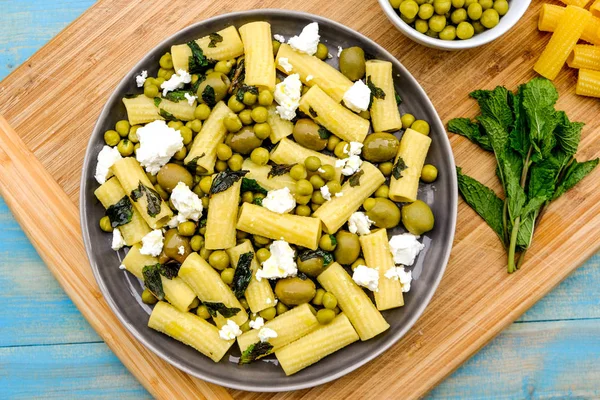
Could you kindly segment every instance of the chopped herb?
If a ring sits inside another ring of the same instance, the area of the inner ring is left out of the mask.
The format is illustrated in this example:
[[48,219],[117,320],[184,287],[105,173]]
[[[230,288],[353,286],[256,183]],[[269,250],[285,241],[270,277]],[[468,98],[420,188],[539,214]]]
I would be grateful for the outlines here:
[[258,95],[258,88],[255,86],[250,86],[243,84],[238,90],[236,94],[236,98],[239,102],[243,102],[244,96],[246,92],[256,95]]
[[310,106],[308,112],[309,114],[313,119],[318,117],[318,115],[316,111],[311,107]]
[[245,192],[250,191],[256,193],[260,193],[265,195],[269,192],[257,183],[256,179],[246,178],[245,177],[242,179],[241,192]]
[[177,119],[174,115],[170,113],[163,109],[159,109],[159,113],[165,120],[169,121],[173,121]]
[[147,207],[147,211],[149,216],[154,217],[160,213],[162,200],[159,194],[153,189],[146,186],[140,181],[138,187],[132,191],[130,197],[135,202],[142,197],[146,195]]
[[190,74],[195,73],[202,72],[209,65],[209,61],[204,55],[202,50],[196,42],[192,40],[186,44],[191,48],[192,54],[188,60],[188,70]]
[[209,85],[206,85],[202,93],[202,98],[206,104],[210,107],[214,107],[216,103],[215,92],[213,87]]
[[[185,94],[192,95],[192,92],[185,90],[174,90],[176,91],[172,91],[168,92],[165,98],[169,100],[174,102],[178,102],[184,100],[188,101],[187,100],[185,96]],[[156,99],[155,97],[155,101],[156,103]]]
[[395,99],[398,106],[402,104],[403,101],[399,94],[396,91],[395,94]]
[[402,171],[406,170],[408,167],[405,163],[402,157],[398,157],[398,159],[394,165],[392,170],[392,174],[394,178],[398,180],[402,177]]
[[149,289],[158,300],[164,300],[165,294],[163,289],[160,271],[160,265],[158,262],[157,264],[144,266],[142,270],[142,273],[145,286]]
[[209,35],[210,41],[208,45],[209,48],[215,48],[217,43],[223,42],[223,38],[220,34],[216,33],[212,33],[210,34]]
[[206,79],[206,75],[197,75],[198,77],[197,81],[191,85],[191,94],[196,94],[201,83],[205,81]]
[[128,196],[124,196],[123,198],[116,203],[108,207],[106,214],[109,218],[112,227],[115,228],[119,226],[124,225],[130,222],[132,218],[133,213],[133,209],[132,204]]
[[215,194],[226,190],[231,187],[234,183],[238,181],[246,175],[250,171],[244,170],[238,171],[227,171],[219,172],[213,180],[210,190],[210,194]]
[[230,76],[231,83],[228,92],[229,94],[236,93],[241,87],[245,78],[245,64],[243,56],[238,61],[235,69],[232,69]]
[[154,105],[157,107],[159,107],[160,104],[162,100],[163,99],[159,97],[155,97],[154,100]]
[[329,234],[330,241],[332,246],[336,246],[337,244],[337,240],[335,236],[331,234]]
[[268,342],[262,342],[258,342],[250,345],[242,354],[239,360],[239,365],[248,364],[265,356],[271,353],[273,349],[273,345]]
[[301,261],[305,261],[314,258],[318,257],[322,257],[323,259],[323,263],[324,267],[328,266],[332,261],[333,263],[333,257],[331,253],[321,250],[323,249],[318,249],[316,250],[307,250],[299,254],[299,258]]
[[198,160],[205,156],[205,153],[202,153],[201,155],[194,158],[189,162],[185,165],[186,169],[192,173],[192,174],[196,174]]
[[263,206],[262,201],[263,203],[263,198],[261,197],[257,197],[253,198],[253,199],[252,203],[259,206]]
[[204,228],[206,226],[207,222],[207,217],[202,217],[204,218],[200,219],[198,226],[198,229]]
[[371,79],[371,76],[367,76],[367,85],[371,92],[371,95],[375,98],[379,99],[384,100],[386,95],[384,91],[373,83]]
[[157,264],[160,266],[159,268],[161,275],[165,276],[168,279],[172,279],[176,277],[178,275],[181,264],[175,260],[170,260],[163,264]]
[[230,318],[234,316],[242,310],[240,308],[232,307],[231,308],[226,306],[220,302],[203,302],[202,304],[206,306],[209,313],[212,317],[216,317],[217,313],[222,315],[225,318]]
[[237,298],[242,298],[250,282],[252,275],[251,263],[254,257],[254,252],[246,252],[248,253],[241,254],[238,260],[235,270],[233,281],[233,285],[232,289]]
[[331,132],[325,128],[321,126],[320,126],[318,130],[319,137],[322,139],[327,139],[331,136]]
[[351,176],[350,175],[349,182],[351,187],[361,186],[360,185],[360,179],[363,174],[364,176],[364,170],[359,170]]
[[275,164],[277,165],[273,165],[267,176],[269,178],[274,176],[278,176],[283,175],[290,172],[291,168],[297,164]]

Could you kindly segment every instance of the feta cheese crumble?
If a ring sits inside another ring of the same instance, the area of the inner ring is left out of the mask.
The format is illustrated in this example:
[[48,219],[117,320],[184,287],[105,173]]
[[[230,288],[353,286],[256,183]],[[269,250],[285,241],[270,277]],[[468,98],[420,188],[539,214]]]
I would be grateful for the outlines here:
[[302,84],[299,77],[299,74],[293,74],[286,77],[283,81],[276,85],[274,95],[275,100],[279,105],[276,107],[276,111],[282,119],[291,120],[296,116],[296,109],[298,108],[301,95]]
[[269,248],[271,255],[267,260],[262,263],[262,268],[257,270],[255,277],[259,282],[263,279],[275,279],[296,276],[298,271],[296,263],[294,260],[295,252],[285,240],[278,240],[277,241],[273,241]]
[[202,215],[203,209],[202,202],[198,195],[191,191],[185,183],[179,182],[172,191],[170,199],[178,213],[177,222],[182,223],[181,219],[198,221]]
[[156,229],[145,235],[142,239],[142,248],[140,249],[140,253],[146,255],[150,255],[154,257],[159,256],[162,251],[163,247],[163,243],[164,239],[162,230]]
[[155,175],[159,172],[160,168],[168,162],[174,154],[178,152],[183,146],[183,139],[180,132],[168,126],[164,120],[156,120],[138,129],[137,134],[140,146],[137,151],[136,156],[137,161],[151,174]]
[[409,266],[413,264],[417,256],[425,246],[417,240],[418,237],[410,233],[406,233],[398,235],[394,235],[389,242],[391,252],[395,263]]
[[101,184],[104,184],[110,173],[110,169],[114,163],[122,158],[116,146],[114,148],[105,145],[99,153],[97,157],[97,163],[95,175],[96,180]]
[[182,221],[180,221],[180,217],[181,219],[185,219],[182,217],[177,216],[179,215],[175,215],[168,221],[167,226],[170,228],[177,228],[179,224],[180,223],[185,222],[186,219]]
[[190,94],[186,92],[185,94],[184,92],[184,96],[188,102],[188,103],[191,107],[193,105],[197,98],[198,97],[194,95],[190,95]]
[[306,76],[306,82],[308,82],[312,80],[314,78],[312,74],[311,76],[310,74]]
[[300,34],[301,35],[294,36],[288,40],[288,44],[295,50],[306,53],[306,54],[313,55],[316,53],[320,37],[319,34],[319,28],[318,23],[314,22],[305,26]]
[[285,37],[282,35],[278,34],[274,34],[273,36],[275,40],[276,40],[281,43],[285,43]]
[[117,251],[126,245],[123,238],[119,228],[114,228],[113,233],[112,244],[111,246],[113,250]]
[[371,92],[367,85],[361,80],[358,80],[345,92],[343,97],[343,101],[347,108],[357,113],[359,113],[368,109],[370,101]]
[[226,324],[222,326],[219,331],[219,335],[221,339],[226,340],[233,340],[242,334],[240,327],[232,319],[228,319]]
[[178,254],[180,255],[184,255],[185,253],[185,247],[183,246],[179,246],[178,249]]
[[269,191],[266,197],[262,201],[262,205],[269,210],[277,213],[282,214],[288,213],[294,209],[296,205],[296,202],[288,187],[283,187],[285,188],[274,190]]
[[358,265],[354,271],[352,278],[357,285],[367,288],[374,292],[378,292],[379,275],[379,271],[374,268],[370,268],[364,265]]
[[278,335],[276,331],[272,329],[265,327],[264,327],[259,331],[258,336],[261,342],[266,342],[270,339],[272,338],[276,338]]
[[341,54],[343,50],[344,49],[340,46],[338,46],[337,58],[338,56],[339,58]]
[[284,70],[287,73],[291,72],[293,68],[292,64],[290,63],[289,62],[288,58],[284,57],[280,57],[278,61],[279,66],[281,66]]
[[[258,330],[264,326],[264,320],[262,317],[258,316],[255,320],[250,320],[249,324],[250,328]],[[268,297],[267,300],[270,300]]]
[[343,147],[343,153],[348,154],[347,158],[336,160],[335,164],[336,168],[342,168],[342,174],[346,176],[350,176],[360,169],[363,161],[360,156],[362,150],[363,144],[359,142],[351,142]]
[[162,94],[164,97],[169,91],[173,91],[182,88],[186,84],[191,82],[191,76],[186,70],[180,69],[174,74],[173,74],[169,80],[162,83],[160,88],[163,89]]
[[120,264],[119,267],[120,270],[126,270],[126,266],[122,264]]
[[343,149],[344,153],[349,155],[350,156],[356,155],[360,155],[362,151],[362,149],[364,145],[362,143],[358,142],[349,142],[351,143],[345,145]]
[[383,275],[389,279],[399,280],[401,284],[402,290],[404,292],[408,292],[411,287],[412,275],[412,271],[405,271],[403,267],[392,267]]
[[327,185],[323,185],[320,189],[321,194],[323,198],[327,201],[331,200],[331,193],[328,186]]
[[135,77],[136,81],[137,87],[143,87],[146,80],[148,76],[148,72],[145,70],[143,70],[140,74]]
[[361,212],[354,212],[350,217],[348,221],[348,228],[350,232],[354,234],[365,235],[370,234],[370,227],[373,223],[365,213]]

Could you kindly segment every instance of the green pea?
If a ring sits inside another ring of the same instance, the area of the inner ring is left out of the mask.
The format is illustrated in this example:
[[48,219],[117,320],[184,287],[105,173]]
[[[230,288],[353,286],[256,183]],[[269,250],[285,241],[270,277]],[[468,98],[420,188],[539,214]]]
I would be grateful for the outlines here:
[[393,168],[393,163],[391,162],[383,162],[385,163],[380,163],[378,167],[382,174],[387,177],[391,175]]
[[234,154],[228,159],[227,163],[229,167],[232,171],[240,171],[242,168],[243,161],[243,157],[239,154]]
[[326,202],[320,190],[315,190],[312,195],[311,198],[313,204],[320,205]]
[[296,215],[300,216],[304,216],[307,217],[311,215],[311,210],[309,206],[303,205],[298,205],[296,208]]
[[467,9],[468,7],[468,6],[474,3],[478,3],[478,0],[465,0],[465,3],[464,5]]
[[430,164],[428,164],[423,167],[421,174],[421,179],[423,182],[430,183],[434,182],[437,178],[438,174],[438,171],[436,167]]
[[382,185],[375,191],[374,196],[378,198],[388,198],[389,196],[389,187],[386,185]]
[[189,128],[185,126],[179,128],[179,132],[183,139],[183,143],[184,145],[188,145],[192,141],[193,135],[192,130]]
[[126,120],[119,120],[115,125],[115,129],[119,134],[122,137],[127,137],[129,133],[130,125],[128,121]]
[[505,16],[509,9],[509,3],[505,0],[497,0],[494,2],[493,9],[497,11],[500,16]]
[[235,270],[232,268],[225,268],[221,273],[221,278],[225,284],[230,285],[232,284],[234,276]]
[[215,170],[218,172],[222,172],[227,170],[228,166],[227,162],[222,160],[217,160],[215,164]]
[[425,3],[420,6],[418,14],[419,18],[423,20],[427,20],[433,16],[434,12],[434,8],[431,4]]
[[259,92],[258,101],[259,105],[266,107],[269,106],[273,103],[273,94],[268,90],[262,90]]
[[288,311],[290,309],[281,301],[277,303],[276,307],[277,315],[280,315]]
[[124,157],[131,156],[129,155],[133,154],[134,148],[134,144],[130,141],[127,139],[123,139],[118,143],[117,148],[120,154]]
[[144,94],[146,97],[153,98],[157,97],[159,92],[159,88],[157,86],[153,85],[148,85],[144,86]]
[[324,307],[327,309],[331,309],[332,310],[336,307],[337,307],[338,302],[336,298],[332,293],[328,292],[326,292],[323,296],[322,302]]
[[216,154],[218,159],[224,161],[225,161],[229,160],[232,156],[232,150],[228,145],[224,143],[221,143],[217,145]]
[[405,129],[409,128],[412,125],[416,118],[411,114],[407,113],[403,115],[402,114],[401,120],[402,124],[402,128]]
[[261,106],[259,106],[252,109],[251,114],[252,119],[257,123],[263,123],[267,121],[267,119],[268,113],[266,108]]
[[253,121],[251,115],[251,110],[247,109],[245,109],[238,114],[238,116],[243,124],[245,125],[249,125],[253,123]]
[[321,238],[319,242],[319,246],[322,250],[327,251],[332,251],[336,248],[337,242],[335,242],[335,237],[332,235],[326,234],[321,237]]
[[185,221],[187,222],[180,223],[177,228],[178,232],[181,236],[186,236],[190,237],[194,235],[196,229],[196,225],[194,222],[190,221]]
[[480,21],[475,21],[472,23],[473,29],[475,34],[478,34],[484,32],[486,29],[481,23]]
[[478,2],[482,7],[482,8],[484,11],[493,7],[494,1],[495,0],[478,0]]
[[439,35],[440,40],[454,40],[456,37],[456,28],[453,26],[446,26]]
[[241,121],[237,115],[233,114],[229,114],[224,118],[223,123],[226,129],[230,132],[235,133],[239,131],[242,127],[243,126]]
[[451,20],[453,24],[457,25],[461,22],[466,21],[467,17],[467,12],[464,8],[460,8],[453,11],[451,15]]
[[322,43],[319,43],[317,47],[317,52],[316,50],[315,56],[321,60],[325,60],[327,57],[329,53],[327,46]]
[[271,242],[271,240],[270,239],[263,236],[257,235],[253,235],[254,244],[260,247],[264,247],[270,244]]
[[212,250],[209,250],[204,247],[202,247],[198,253],[204,260],[208,260],[211,254],[212,254]]
[[411,129],[412,129],[425,135],[429,135],[430,131],[430,127],[428,123],[426,121],[422,120],[417,120],[411,125]]
[[452,6],[457,9],[464,7],[465,4],[465,0],[452,0]]
[[194,116],[195,118],[203,121],[204,120],[208,119],[209,116],[211,111],[210,107],[207,104],[201,103],[196,108],[194,112]]
[[302,196],[312,195],[313,191],[313,187],[311,183],[307,180],[305,179],[301,179],[296,182],[296,193]]
[[367,198],[363,203],[363,208],[366,210],[364,211],[369,211],[376,205],[377,201],[373,198]]
[[334,152],[335,156],[341,159],[349,157],[348,156],[348,155],[344,150],[348,148],[349,145],[348,142],[342,141],[337,144],[337,145],[334,150]]
[[421,19],[417,19],[415,22],[415,28],[418,32],[422,33],[426,33],[429,28],[428,23],[427,21]]
[[404,0],[390,0],[390,5],[393,7],[391,8],[397,9]]
[[215,72],[219,72],[225,74],[229,74],[232,68],[231,62],[222,60],[223,61],[219,61],[215,64],[214,69]]
[[114,130],[107,130],[104,134],[104,140],[107,145],[111,146],[115,146],[120,143],[121,138],[119,134]]
[[261,140],[267,139],[270,135],[271,133],[271,129],[269,124],[265,122],[261,123],[256,123],[254,126],[254,133],[257,138]]
[[419,6],[415,1],[411,0],[405,0],[400,4],[399,9],[401,16],[403,16],[406,18],[411,19],[416,17],[416,16],[419,11]]
[[447,22],[446,17],[442,15],[434,15],[429,21],[429,26],[430,30],[439,34],[445,27]]
[[214,268],[218,270],[223,270],[230,266],[230,261],[229,257],[225,251],[221,250],[218,250],[211,253],[208,260],[209,264]]
[[251,106],[255,104],[257,100],[257,95],[252,93],[248,91],[246,91],[243,96],[243,103],[248,106]]
[[268,321],[274,319],[277,313],[276,308],[274,307],[270,307],[259,312],[259,315],[264,319]]
[[313,172],[317,171],[321,166],[321,160],[316,156],[310,156],[305,159],[305,160],[304,164],[307,170]]
[[239,302],[242,307],[242,308],[247,310],[249,307],[247,300],[245,298],[241,298],[240,300],[239,298]]
[[317,306],[321,306],[323,304],[322,302],[324,294],[326,293],[324,289],[320,288],[316,290],[316,293],[311,302],[315,305]]
[[195,133],[201,132],[200,131],[202,127],[202,123],[201,120],[197,119],[193,119],[195,120],[190,121],[190,128],[191,128],[193,132],[193,136],[195,136]]
[[110,220],[108,216],[105,216],[101,218],[99,222],[99,225],[102,231],[107,232],[112,232],[113,230]]
[[254,149],[251,154],[250,157],[253,162],[258,165],[265,165],[268,163],[270,155],[269,151],[265,148],[261,147]]
[[190,245],[193,251],[197,252],[198,251],[204,246],[204,239],[203,237],[199,235],[194,235],[190,240]]
[[173,157],[176,160],[180,161],[184,160],[187,154],[187,149],[186,147],[182,147],[178,152],[177,151]]
[[312,193],[311,195],[301,195],[297,194],[296,197],[296,203],[300,205],[306,205],[311,202],[312,197]]
[[264,263],[266,260],[270,258],[271,254],[269,250],[265,248],[261,248],[256,251],[256,256],[260,264]]
[[317,313],[316,317],[318,321],[321,325],[326,325],[332,322],[335,317],[335,313],[333,310],[327,309],[320,309]]
[[464,21],[457,26],[457,37],[460,39],[464,40],[472,38],[474,34],[474,25],[468,22]]
[[499,16],[498,12],[494,9],[490,8],[490,9],[485,10],[482,15],[480,21],[483,26],[489,29],[493,28],[498,25],[500,16]]
[[242,201],[242,202],[251,203],[253,202],[254,198],[253,193],[250,191],[249,191],[242,193],[241,197]]
[[483,11],[482,6],[478,3],[473,3],[468,6],[468,7],[467,11],[468,15],[471,20],[478,20],[481,18]]
[[328,186],[329,191],[331,194],[335,194],[341,192],[342,188],[340,181],[332,180],[326,183],[327,188]]
[[135,144],[135,143],[139,143],[139,139],[137,135],[137,130],[142,126],[138,125],[137,125],[130,127],[129,133],[127,137],[129,140]]
[[201,189],[205,194],[209,194],[212,183],[212,177],[210,176],[206,176],[202,178],[199,184]]
[[196,310],[196,315],[205,320],[210,318],[210,314],[207,307],[204,305],[200,305]]
[[317,170],[320,177],[327,181],[334,179],[336,174],[335,168],[331,165],[325,164],[327,165],[323,165]]
[[325,185],[325,183],[323,179],[318,175],[314,175],[309,178],[309,181],[312,185],[315,190],[320,188]]
[[231,96],[228,101],[228,106],[234,113],[238,113],[244,110],[245,106],[243,103],[237,100],[236,96]]
[[434,0],[434,7],[436,14],[441,15],[443,15],[450,11],[452,4],[451,5],[451,0]]
[[290,175],[293,179],[298,180],[305,179],[307,176],[307,172],[305,167],[301,164],[297,164],[292,167],[290,171]]
[[406,24],[411,25],[415,22],[416,18],[408,18],[405,16],[401,14],[400,17]]
[[351,264],[351,268],[352,270],[356,269],[359,265],[366,265],[366,261],[362,258],[358,258],[355,262]]
[[336,149],[337,144],[341,142],[341,139],[338,137],[334,135],[330,135],[330,136],[327,143],[327,149],[330,151],[334,151],[335,147]]
[[166,69],[168,70],[173,68],[173,62],[172,57],[170,53],[166,53],[160,58],[159,63],[161,68]]
[[281,44],[280,42],[276,40],[272,40],[273,54],[276,55],[277,55],[279,49]]
[[149,289],[145,288],[142,293],[141,296],[142,301],[146,304],[152,305],[158,302],[158,300],[152,293]]

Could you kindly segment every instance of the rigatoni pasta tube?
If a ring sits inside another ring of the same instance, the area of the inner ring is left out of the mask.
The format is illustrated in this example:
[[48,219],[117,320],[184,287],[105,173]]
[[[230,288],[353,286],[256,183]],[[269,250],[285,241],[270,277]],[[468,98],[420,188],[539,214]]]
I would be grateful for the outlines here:
[[237,229],[249,233],[256,235],[260,235],[271,239],[278,240],[282,239],[290,243],[305,247],[313,250],[317,249],[319,240],[321,235],[321,221],[317,218],[300,216],[289,214],[281,214],[273,212],[263,207],[248,203],[243,203],[237,224]]
[[226,250],[233,266],[237,266],[239,259],[241,255],[250,252],[254,253],[250,266],[252,273],[252,277],[245,291],[245,297],[252,312],[257,313],[267,308],[272,307],[275,302],[275,297],[269,281],[266,279],[257,280],[255,275],[260,266],[255,254],[254,248],[249,240],[244,240],[238,245],[227,250]]
[[359,340],[359,337],[346,315],[341,312],[333,321],[326,325],[322,326],[288,345],[276,351],[275,354],[286,375],[291,375],[319,361],[325,357],[337,351],[350,344]]
[[184,121],[191,121],[195,118],[194,114],[196,106],[196,101],[190,105],[187,100],[183,100],[176,102],[166,99],[162,99],[158,105],[159,113],[163,110],[169,114],[173,115],[176,119]]
[[346,315],[356,330],[362,341],[367,340],[372,338],[388,329],[389,325],[366,294],[352,279],[340,264],[334,262],[323,271],[317,278],[319,282],[327,291],[332,293],[337,298],[339,307]]
[[394,131],[399,130],[402,126],[401,118],[397,102],[395,96],[395,88],[392,73],[392,63],[387,61],[373,60],[366,61],[366,71],[367,81],[383,91],[383,98],[379,98],[374,95],[370,110],[371,120],[374,131],[379,132]]
[[390,279],[384,276],[387,271],[395,266],[390,249],[386,229],[380,229],[370,234],[360,236],[359,240],[365,260],[367,266],[378,269],[379,275],[378,291],[373,293],[378,311],[404,306],[404,302],[402,292],[402,287],[400,281],[395,279]]
[[259,165],[255,163],[248,158],[243,161],[242,170],[247,170],[248,172],[244,178],[247,178],[256,180],[258,184],[267,190],[274,190],[281,189],[285,187],[289,188],[291,193],[295,193],[296,189],[296,182],[288,173],[275,176],[268,176],[273,166],[267,165]]
[[551,80],[555,79],[558,74],[565,63],[568,57],[580,38],[585,27],[591,17],[590,11],[574,6],[567,6],[565,11],[556,28],[547,46],[534,66],[534,70],[543,76]]
[[[269,342],[275,350],[288,344],[311,332],[319,326],[318,321],[307,304],[303,304],[288,311],[265,323],[264,327],[274,330],[277,334],[277,338],[270,338]],[[259,341],[258,334],[259,330],[254,329],[244,333],[238,337],[238,344],[242,352],[251,345]]]
[[[277,54],[276,63],[278,69],[288,75],[298,73],[303,84],[311,87],[317,85],[334,100],[339,103],[348,89],[353,85],[353,82],[335,68],[314,56],[295,51],[287,44],[281,44]],[[284,68],[278,63],[281,58],[288,58],[288,63],[292,65],[292,70],[286,72]]]
[[312,118],[316,122],[321,125],[340,138],[349,142],[353,141],[362,143],[367,136],[370,126],[369,121],[356,114],[335,101],[330,97],[318,86],[313,86],[302,96],[299,105],[301,111]]
[[600,98],[600,71],[596,71],[581,69],[579,72],[578,79],[576,87],[576,94],[584,96]]
[[[213,41],[213,45],[211,48],[211,36],[205,36],[195,41],[202,50],[204,55],[210,60],[221,61],[233,59],[238,57],[243,54],[244,50],[243,44],[235,26],[230,26],[222,30],[215,32],[222,37],[222,41]],[[174,71],[181,70],[189,71],[189,57],[192,56],[192,51],[188,44],[181,44],[171,46],[171,53]]]
[[240,179],[227,189],[221,192],[211,195],[207,218],[205,238],[205,246],[207,250],[226,249],[235,246],[236,242],[236,222],[238,211],[241,184],[242,180]]
[[211,112],[208,119],[204,123],[200,131],[196,136],[188,153],[183,163],[187,166],[195,163],[199,173],[206,174],[213,174],[216,158],[217,146],[224,141],[227,130],[223,122],[226,116],[232,113],[225,103],[221,101],[216,104]]
[[267,122],[271,129],[270,139],[273,144],[275,144],[284,138],[292,134],[294,126],[294,124],[290,121],[282,119],[276,111],[275,105],[268,106],[268,113]]
[[[418,191],[419,181],[427,153],[431,143],[431,138],[416,131],[411,129],[407,129],[401,139],[398,151],[394,163],[394,170],[390,179],[389,198],[397,202],[412,202],[416,200]],[[399,170],[400,177],[398,179],[393,175]],[[404,168],[396,167],[400,163],[404,163]]]
[[591,5],[589,9],[593,16],[596,17],[600,17],[600,0],[595,0],[593,4]]
[[563,3],[567,5],[577,6],[578,7],[582,8],[586,7],[590,0],[559,0]]
[[[566,8],[551,4],[543,4],[540,13],[538,23],[538,29],[541,31],[554,32],[559,21],[562,17]],[[581,39],[587,42],[595,44],[600,44],[600,18],[598,18],[600,15],[596,15],[589,19],[581,35]]]
[[362,174],[358,179],[359,184],[352,186],[349,179],[344,183],[341,191],[343,195],[339,197],[333,197],[328,201],[323,204],[314,212],[313,216],[319,218],[323,223],[323,228],[327,233],[332,234],[338,230],[362,204],[366,199],[370,196],[385,182],[385,178],[378,168],[367,162],[363,162],[358,173]]
[[[163,227],[172,217],[173,213],[169,207],[160,197],[144,171],[136,159],[132,157],[127,157],[119,160],[112,165],[112,170],[123,188],[130,198],[134,206],[149,226],[153,229],[158,229]],[[141,196],[134,200],[133,191],[139,194],[138,189],[143,185]],[[152,204],[149,208],[148,195]],[[158,211],[154,206],[158,203]]]
[[122,100],[125,106],[129,123],[133,126],[152,122],[156,120],[165,120],[161,115],[160,117],[159,111],[154,102],[154,100],[144,95],[139,95],[132,98],[123,98]]
[[227,319],[233,320],[236,324],[241,325],[247,321],[248,317],[246,312],[228,285],[225,284],[216,270],[212,267],[197,253],[191,253],[180,267],[179,276],[194,292],[203,303],[221,303],[228,308],[236,308],[240,310],[233,316],[226,318],[219,313],[214,318],[216,325],[220,327],[226,324]]
[[220,361],[234,342],[234,340],[224,340],[220,337],[218,328],[201,318],[189,312],[182,312],[165,302],[158,302],[154,307],[148,323],[149,327],[165,334],[195,349],[216,362]]
[[[177,277],[171,279],[161,276],[161,280],[166,300],[181,311],[188,311],[196,298],[195,294],[181,278]],[[135,244],[130,249],[122,263],[128,271],[139,279],[143,280],[143,275],[142,271],[145,266],[154,265],[158,264],[158,259],[149,255],[140,254],[141,244]]]
[[275,89],[276,76],[272,42],[271,27],[268,22],[260,21],[244,24],[239,29],[244,47],[245,59],[245,78],[244,83],[247,85],[267,88],[272,91]]
[[336,162],[337,158],[326,155],[319,152],[308,149],[287,138],[283,138],[270,153],[270,160],[278,164],[291,164],[298,163],[303,164],[307,157],[314,156],[319,158],[322,164],[330,165],[337,169],[336,170],[336,178],[339,179],[341,174],[341,168],[336,167]]
[[[130,246],[141,241],[143,237],[151,231],[149,227],[136,208],[132,206],[132,213],[130,222],[127,223],[118,227],[122,235],[126,245]],[[129,198],[116,177],[107,181],[95,190],[94,194],[103,205],[107,209],[125,198],[130,202]]]
[[576,45],[573,50],[566,63],[572,68],[583,69],[596,70],[600,70],[600,46],[586,45]]

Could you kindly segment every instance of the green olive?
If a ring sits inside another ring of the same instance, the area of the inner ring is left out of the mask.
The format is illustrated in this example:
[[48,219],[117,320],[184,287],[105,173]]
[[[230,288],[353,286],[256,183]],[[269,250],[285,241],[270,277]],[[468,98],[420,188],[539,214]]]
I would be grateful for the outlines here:
[[[198,100],[204,103],[207,103],[203,96],[205,90],[209,85],[214,91],[214,101],[217,102],[221,100],[226,96],[231,82],[228,77],[224,74],[219,72],[212,72],[207,75],[206,78],[199,86],[196,94],[198,98]],[[211,106],[215,104],[208,103]]]
[[329,53],[327,46],[322,43],[319,43],[317,47],[317,52],[316,50],[315,56],[320,59],[323,60],[327,59],[327,57]]
[[319,132],[322,128],[310,119],[306,118],[298,119],[298,120],[294,126],[293,133],[294,140],[301,145],[312,150],[319,151],[323,150],[327,145],[327,138],[321,137]]
[[317,277],[324,269],[324,261],[322,257],[316,256],[317,257],[310,258],[303,261],[298,257],[297,264],[298,270],[303,273],[309,276],[313,277]]
[[193,184],[193,178],[191,173],[185,168],[180,165],[173,163],[168,163],[163,166],[159,171],[157,175],[157,180],[160,185],[163,189],[169,193],[173,192],[172,191],[179,182],[183,182],[185,184],[190,188]]
[[352,81],[355,81],[364,77],[365,73],[365,57],[363,49],[359,47],[352,47],[343,49],[339,57],[339,67],[341,72]]
[[226,140],[226,144],[235,152],[246,155],[251,153],[253,149],[260,147],[262,140],[258,139],[254,133],[252,127],[244,127],[237,133],[229,136]]
[[337,232],[336,237],[337,245],[334,251],[334,256],[337,262],[344,265],[349,265],[353,263],[359,256],[361,249],[358,236],[347,231],[341,230]]
[[[183,236],[178,233],[177,229],[170,229],[165,233],[164,240],[163,251],[166,256],[179,262],[182,263],[192,251],[189,238]],[[180,249],[183,245],[183,254],[180,254]]]
[[292,277],[278,280],[275,287],[275,293],[281,302],[282,302],[288,306],[298,305],[310,302],[315,295],[316,291],[315,283],[310,278],[302,279],[299,277]]
[[434,216],[429,206],[421,200],[418,200],[408,205],[407,205],[402,208],[402,222],[406,229],[411,233],[418,236],[430,231],[434,226]]
[[375,226],[388,229],[396,226],[400,223],[401,214],[399,209],[394,202],[385,198],[374,198],[374,204],[367,212],[367,216],[373,221]]
[[399,141],[393,134],[382,132],[374,133],[367,136],[363,144],[362,153],[362,157],[368,161],[376,163],[388,161],[395,157],[399,146]]

